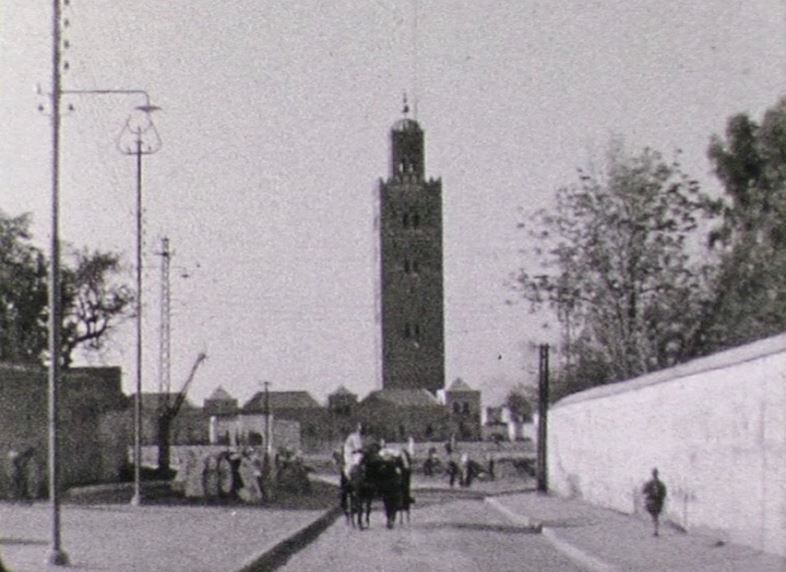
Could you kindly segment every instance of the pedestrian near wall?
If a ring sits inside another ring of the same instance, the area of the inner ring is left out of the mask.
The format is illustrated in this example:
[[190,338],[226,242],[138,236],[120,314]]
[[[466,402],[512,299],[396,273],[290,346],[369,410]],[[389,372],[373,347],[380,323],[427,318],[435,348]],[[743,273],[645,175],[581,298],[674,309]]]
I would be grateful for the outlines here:
[[665,499],[667,495],[667,490],[665,485],[659,478],[659,473],[657,468],[652,468],[652,478],[643,486],[643,494],[645,498],[645,505],[646,509],[652,517],[654,529],[653,536],[659,536],[659,517],[663,507]]

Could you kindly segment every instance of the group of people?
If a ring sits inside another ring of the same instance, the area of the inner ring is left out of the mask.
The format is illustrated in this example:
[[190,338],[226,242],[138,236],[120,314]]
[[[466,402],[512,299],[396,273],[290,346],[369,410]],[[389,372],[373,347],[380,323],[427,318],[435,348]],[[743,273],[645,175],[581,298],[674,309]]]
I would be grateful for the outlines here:
[[7,479],[9,484],[9,497],[13,500],[20,500],[29,501],[39,498],[42,494],[42,487],[44,483],[44,474],[45,468],[33,447],[28,447],[20,451],[13,449],[9,450],[6,466]]
[[219,451],[201,451],[189,450],[185,452],[172,485],[173,489],[182,493],[187,498],[202,498],[206,500],[237,499],[250,504],[256,504],[272,501],[278,491],[304,493],[310,492],[310,482],[307,474],[308,470],[299,452],[280,447],[272,460],[263,452],[250,447],[244,447]]
[[477,476],[484,474],[492,481],[495,477],[495,459],[491,454],[487,458],[487,466],[485,467],[470,457],[468,451],[458,452],[452,442],[445,443],[446,459],[445,463],[438,457],[436,447],[431,447],[423,466],[424,476],[432,476],[443,471],[447,473],[451,487],[458,485],[464,487],[469,487]]
[[[345,440],[342,449],[340,461],[342,473],[348,479],[352,470],[360,464],[369,445],[365,427],[362,423],[358,423],[354,431],[349,434]],[[384,439],[377,439],[375,443],[376,454],[385,459],[402,458],[408,465],[414,452],[389,445]],[[410,448],[412,448],[412,442],[410,439]]]
[[[426,459],[423,465],[424,476],[430,476],[443,471],[448,475],[450,487],[454,487],[457,483],[460,487],[469,487],[478,475],[485,474],[494,479],[494,459],[490,456],[487,469],[471,458],[466,451],[462,452],[457,451],[453,440],[445,442],[446,458],[445,463],[438,457],[435,446],[430,448]],[[335,455],[337,463],[341,468],[342,482],[348,480],[353,469],[361,462],[365,448],[369,445],[363,424],[359,424],[346,438],[340,453]],[[415,451],[389,446],[383,439],[375,440],[378,449],[377,454],[384,458],[402,458],[405,463],[410,464]],[[413,449],[413,444],[410,439],[409,448]]]
[[[461,486],[469,487],[474,477],[483,470],[477,463],[471,460],[466,452],[461,453],[457,460],[453,442],[449,442],[445,444],[447,456],[447,471],[452,488],[457,482]],[[659,520],[667,494],[667,489],[664,483],[660,480],[658,468],[653,468],[651,479],[647,481],[642,490],[646,510],[650,515],[654,526],[653,535],[659,537]],[[344,443],[341,457],[342,473],[342,482],[349,478],[352,470],[361,462],[364,451],[364,428],[362,424],[358,424],[357,429],[348,435]],[[441,464],[436,452],[436,448],[432,447],[428,450],[428,455],[423,467],[425,476],[432,476]],[[399,456],[403,453],[397,449],[387,447],[384,441],[380,441],[379,454],[383,456]],[[487,472],[492,480],[494,477],[494,458],[490,455]]]
[[408,449],[388,445],[384,439],[368,439],[363,423],[359,423],[354,431],[347,436],[340,451],[334,452],[334,458],[340,469],[341,481],[341,505],[349,522],[361,528],[368,526],[373,498],[379,498],[383,502],[388,528],[392,528],[398,514],[409,516],[409,509],[414,500],[410,495],[411,455],[414,444],[411,439]]
[[237,497],[247,503],[261,502],[267,495],[261,479],[264,470],[262,457],[249,447],[241,450],[216,452],[208,451],[202,453],[192,450],[186,451],[182,459],[177,473],[172,483],[173,489],[184,494],[185,498],[199,498],[207,500],[215,500],[228,497]]

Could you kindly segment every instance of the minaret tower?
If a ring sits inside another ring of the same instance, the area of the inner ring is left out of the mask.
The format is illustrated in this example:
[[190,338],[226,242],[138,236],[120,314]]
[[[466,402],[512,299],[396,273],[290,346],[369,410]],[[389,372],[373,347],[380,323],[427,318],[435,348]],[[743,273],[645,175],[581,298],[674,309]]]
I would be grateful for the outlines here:
[[402,119],[395,122],[391,130],[391,161],[389,179],[380,181],[380,218],[382,365],[383,389],[427,389],[433,393],[444,388],[444,330],[441,180],[425,179],[424,133],[417,122],[409,117],[409,109],[405,95]]

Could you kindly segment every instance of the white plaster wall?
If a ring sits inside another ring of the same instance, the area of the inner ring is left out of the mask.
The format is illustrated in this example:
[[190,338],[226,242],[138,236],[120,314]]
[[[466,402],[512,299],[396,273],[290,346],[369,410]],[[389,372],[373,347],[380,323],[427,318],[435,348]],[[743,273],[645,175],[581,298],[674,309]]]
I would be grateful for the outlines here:
[[656,466],[669,490],[664,516],[688,529],[710,529],[723,538],[786,556],[786,334],[632,380],[576,394],[557,403],[549,412],[548,451],[549,486],[555,493],[566,496],[578,496],[590,502],[629,513],[642,512],[641,487]]

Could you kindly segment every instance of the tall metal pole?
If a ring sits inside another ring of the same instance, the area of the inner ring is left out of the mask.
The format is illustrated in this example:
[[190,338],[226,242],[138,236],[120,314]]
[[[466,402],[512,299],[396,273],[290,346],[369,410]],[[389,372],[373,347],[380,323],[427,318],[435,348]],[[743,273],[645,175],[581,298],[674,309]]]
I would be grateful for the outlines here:
[[60,61],[60,21],[61,17],[60,0],[53,0],[52,31],[53,38],[52,65],[51,122],[52,126],[51,191],[52,210],[48,302],[49,307],[48,340],[49,359],[48,378],[48,430],[49,494],[52,511],[52,542],[48,560],[52,565],[68,565],[68,557],[61,545],[60,522],[60,471],[58,425],[58,409],[60,376],[61,328],[59,221],[60,99],[61,94]]
[[538,417],[537,460],[537,490],[540,492],[548,492],[547,465],[547,420],[549,393],[549,344],[542,344],[539,348],[539,384]]
[[[143,271],[142,250],[143,246],[142,223],[142,178],[142,156],[154,153],[160,149],[161,142],[150,117],[151,112],[160,108],[148,104],[135,108],[145,114],[145,121],[133,126],[130,116],[117,142],[118,148],[122,153],[136,156],[136,284],[137,288],[136,303],[136,395],[134,406],[134,494],[131,500],[131,505],[138,506],[142,503],[141,476],[142,454],[142,368],[143,361],[142,346],[143,303],[142,281]],[[133,145],[126,147],[123,143],[125,133],[133,135]],[[142,136],[148,132],[153,138],[153,142],[145,143]],[[142,90],[128,90],[123,93],[137,92]]]
[[170,264],[172,253],[169,248],[169,240],[166,236],[161,239],[161,252],[157,254],[161,255],[161,290],[160,313],[159,354],[159,391],[161,395],[169,396],[171,385],[171,301],[170,278]]
[[141,133],[138,133],[136,141],[136,165],[137,175],[136,198],[136,275],[137,299],[136,310],[136,396],[134,406],[134,423],[135,427],[134,436],[134,494],[131,501],[132,505],[139,506],[142,500],[141,485],[141,470],[142,458],[141,447],[142,437],[141,433],[142,415],[142,310],[142,146]]

